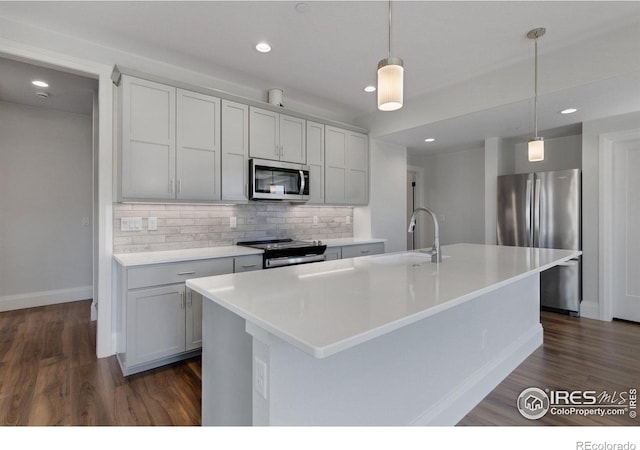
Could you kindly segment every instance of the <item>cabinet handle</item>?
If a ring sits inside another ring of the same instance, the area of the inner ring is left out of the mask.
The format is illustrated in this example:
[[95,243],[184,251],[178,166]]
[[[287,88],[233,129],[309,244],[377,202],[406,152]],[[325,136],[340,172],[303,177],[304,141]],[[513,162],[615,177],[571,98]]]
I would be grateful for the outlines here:
[[172,195],[174,192],[174,180],[172,177],[169,181],[169,191]]
[[181,179],[178,179],[177,186],[177,193],[180,194],[181,192]]
[[248,265],[242,265],[242,268],[250,268],[255,267],[258,265],[256,264],[250,264]]
[[371,252],[370,250],[361,250],[361,254],[367,254]]
[[274,146],[275,155],[278,156],[279,154],[279,147],[276,143]]
[[244,195],[247,196],[248,194],[248,184],[245,183],[244,186]]
[[187,300],[187,305],[188,307],[192,307],[192,291],[190,290],[188,291]]
[[179,276],[195,274],[197,272],[193,271],[187,271],[185,272],[179,272],[177,275]]
[[181,309],[185,309],[185,302],[184,295],[184,291],[180,292],[180,305]]
[[282,144],[280,147],[280,156],[282,157],[284,154],[284,147]]

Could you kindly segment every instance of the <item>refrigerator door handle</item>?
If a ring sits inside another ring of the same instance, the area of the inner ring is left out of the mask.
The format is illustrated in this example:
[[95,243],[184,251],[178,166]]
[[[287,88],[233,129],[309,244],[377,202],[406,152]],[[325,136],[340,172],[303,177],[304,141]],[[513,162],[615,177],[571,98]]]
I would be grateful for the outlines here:
[[534,177],[534,190],[533,213],[533,225],[532,229],[533,233],[533,247],[539,247],[540,243],[540,195],[541,183],[539,178]]
[[526,200],[525,209],[527,228],[529,233],[528,240],[528,246],[533,246],[533,226],[532,219],[533,215],[532,194],[532,184],[535,179],[530,177],[527,181],[526,186],[526,191],[525,196]]

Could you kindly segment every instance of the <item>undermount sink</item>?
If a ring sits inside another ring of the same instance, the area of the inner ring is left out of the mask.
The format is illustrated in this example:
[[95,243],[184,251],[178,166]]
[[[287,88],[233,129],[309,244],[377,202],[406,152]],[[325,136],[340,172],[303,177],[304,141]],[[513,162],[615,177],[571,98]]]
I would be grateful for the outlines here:
[[391,265],[396,264],[419,264],[427,262],[431,264],[431,251],[409,252],[398,254],[383,255],[372,258],[371,261],[372,263],[381,264],[387,264]]

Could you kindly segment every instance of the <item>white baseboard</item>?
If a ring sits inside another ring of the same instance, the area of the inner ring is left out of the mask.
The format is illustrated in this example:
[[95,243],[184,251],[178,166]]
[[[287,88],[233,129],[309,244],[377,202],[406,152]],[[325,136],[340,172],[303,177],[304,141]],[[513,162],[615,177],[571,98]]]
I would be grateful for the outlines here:
[[[467,414],[487,395],[494,389],[514,370],[543,343],[543,327],[539,324],[512,344],[488,363],[473,374],[453,392],[415,419],[410,425],[425,426],[451,426],[456,424]],[[516,413],[516,406],[514,402],[514,413]]]
[[580,316],[583,317],[593,319],[600,320],[599,307],[598,303],[594,301],[583,300],[580,305]]
[[73,288],[45,291],[36,292],[6,296],[0,297],[0,312],[63,303],[89,299],[93,298],[93,290],[92,286],[82,286]]

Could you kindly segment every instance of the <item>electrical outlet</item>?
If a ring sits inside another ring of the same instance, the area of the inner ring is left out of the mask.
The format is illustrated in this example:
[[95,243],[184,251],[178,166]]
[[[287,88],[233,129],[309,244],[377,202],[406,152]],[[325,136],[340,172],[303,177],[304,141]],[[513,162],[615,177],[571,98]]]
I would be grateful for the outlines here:
[[266,401],[267,397],[267,385],[268,379],[267,364],[259,358],[255,357],[254,360],[254,388],[258,394],[260,394]]
[[319,221],[318,216],[313,216],[313,225],[318,225]]
[[230,219],[230,228],[236,228],[237,226],[237,217],[235,216],[231,216]]
[[121,219],[121,231],[129,231],[130,229],[130,221],[128,217],[124,217],[122,218]]
[[89,226],[90,224],[90,218],[85,216],[85,217],[82,218],[82,225],[85,226]]
[[130,230],[133,231],[141,231],[142,229],[142,218],[140,217],[131,217],[130,220]]
[[153,231],[157,230],[158,225],[157,224],[157,217],[149,217],[147,223],[147,228],[149,231]]
[[351,224],[351,216],[346,216],[346,223],[347,225]]

